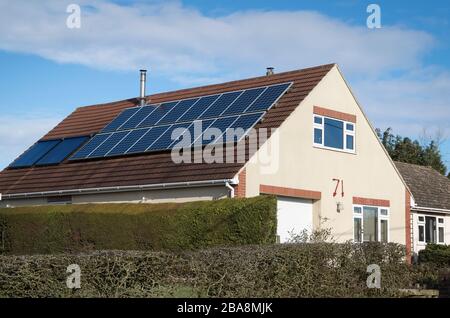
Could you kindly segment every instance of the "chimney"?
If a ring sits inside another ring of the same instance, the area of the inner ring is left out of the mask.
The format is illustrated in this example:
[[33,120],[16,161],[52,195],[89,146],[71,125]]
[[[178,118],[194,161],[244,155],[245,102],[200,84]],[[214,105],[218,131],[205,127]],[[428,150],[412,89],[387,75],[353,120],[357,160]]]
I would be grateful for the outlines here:
[[266,70],[266,76],[269,76],[274,74],[274,67],[267,67]]
[[140,72],[140,97],[139,95],[140,102],[140,106],[144,106],[146,102],[145,98],[146,94],[146,74],[147,70],[143,69],[141,69]]

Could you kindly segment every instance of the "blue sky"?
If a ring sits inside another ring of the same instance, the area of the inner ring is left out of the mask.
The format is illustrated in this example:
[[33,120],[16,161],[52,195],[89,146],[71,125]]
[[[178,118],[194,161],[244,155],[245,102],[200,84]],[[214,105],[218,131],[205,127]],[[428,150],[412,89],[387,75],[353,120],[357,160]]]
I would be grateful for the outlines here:
[[[263,74],[266,66],[274,66],[278,72],[337,61],[375,127],[392,127],[396,133],[422,139],[423,135],[434,136],[439,131],[443,138],[442,150],[446,164],[450,167],[450,4],[446,1],[364,1],[354,0],[332,1],[264,1],[260,0],[224,1],[220,0],[166,1],[51,1],[16,1],[0,0],[0,167],[1,169],[77,107],[132,97],[138,94],[138,68],[149,68],[148,93],[158,92],[254,76]],[[69,3],[81,4],[81,29],[66,28],[66,8]],[[381,29],[366,28],[367,6],[371,2],[381,6]]]

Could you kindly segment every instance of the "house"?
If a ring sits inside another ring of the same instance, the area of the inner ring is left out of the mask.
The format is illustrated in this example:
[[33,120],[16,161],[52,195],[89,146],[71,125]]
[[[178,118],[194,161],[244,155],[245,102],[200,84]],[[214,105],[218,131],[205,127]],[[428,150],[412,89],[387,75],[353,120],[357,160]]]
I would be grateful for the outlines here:
[[411,230],[412,250],[416,256],[419,251],[425,248],[428,243],[441,244],[450,244],[450,180],[432,168],[411,164],[399,162],[395,163],[411,191]]
[[[278,235],[280,242],[288,241],[292,233],[329,227],[337,240],[398,242],[410,248],[410,194],[407,186],[383,146],[336,64],[332,64],[276,74],[271,70],[264,76],[225,83],[146,96],[141,92],[141,97],[117,102],[78,108],[0,174],[1,206],[37,205],[63,203],[144,202],[180,202],[198,200],[210,200],[228,197],[251,197],[268,193],[278,197]],[[186,139],[170,136],[170,129],[183,128],[183,132],[191,133],[199,122],[207,125],[208,129],[200,128],[200,138],[190,139],[183,151],[172,151],[174,143]],[[210,127],[224,128],[233,126],[244,127],[244,134],[227,142],[208,143],[218,133],[207,134]],[[226,113],[239,115],[231,125]],[[186,160],[179,161],[181,152]]]

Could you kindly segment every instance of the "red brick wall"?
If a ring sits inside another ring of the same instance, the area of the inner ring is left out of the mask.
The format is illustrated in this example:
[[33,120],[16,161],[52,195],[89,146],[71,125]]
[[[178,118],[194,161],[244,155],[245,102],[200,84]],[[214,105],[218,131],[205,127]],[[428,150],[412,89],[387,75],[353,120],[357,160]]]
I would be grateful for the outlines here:
[[260,185],[260,193],[263,194],[271,194],[291,197],[295,197],[308,199],[312,199],[319,200],[321,197],[321,192],[308,190],[299,189],[291,188],[281,187],[266,185]]
[[353,197],[353,204],[365,205],[376,206],[386,207],[390,207],[390,202],[389,200],[385,200],[368,198],[357,197]]
[[246,169],[244,168],[239,174],[238,176],[239,180],[239,184],[236,186],[235,191],[235,197],[239,197],[241,198],[246,197]]
[[341,112],[321,107],[317,106],[314,106],[313,110],[314,114],[320,115],[324,116],[338,119],[350,122],[356,123],[356,115]]

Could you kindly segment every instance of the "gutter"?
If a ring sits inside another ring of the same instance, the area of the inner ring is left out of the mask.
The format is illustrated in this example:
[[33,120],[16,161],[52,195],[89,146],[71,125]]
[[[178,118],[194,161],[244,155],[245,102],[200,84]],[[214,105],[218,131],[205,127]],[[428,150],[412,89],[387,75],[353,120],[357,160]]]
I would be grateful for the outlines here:
[[[208,186],[223,185],[228,188],[238,183],[236,179],[220,179],[218,180],[211,180],[199,181],[183,182],[165,183],[142,185],[124,186],[91,188],[51,191],[35,192],[11,194],[3,194],[1,199],[11,199],[26,198],[41,197],[63,195],[93,194],[100,193],[123,192],[145,190],[173,189],[176,188],[186,188]],[[234,194],[234,188],[233,190],[233,196]]]
[[413,210],[417,212],[433,212],[446,213],[450,214],[450,210],[448,209],[431,208],[427,207],[413,206],[415,207],[411,207],[411,210]]

